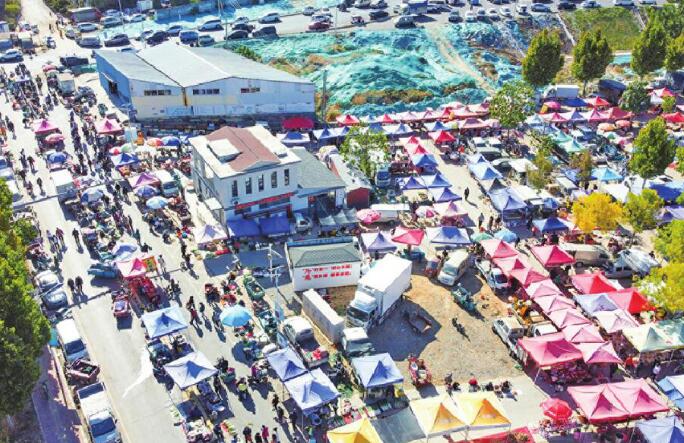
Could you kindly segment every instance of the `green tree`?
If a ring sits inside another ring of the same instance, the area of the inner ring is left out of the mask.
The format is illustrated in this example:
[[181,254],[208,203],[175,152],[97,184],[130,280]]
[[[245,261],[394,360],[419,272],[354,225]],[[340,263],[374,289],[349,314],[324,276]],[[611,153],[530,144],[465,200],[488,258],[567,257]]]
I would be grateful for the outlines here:
[[670,223],[665,225],[658,229],[654,242],[655,249],[663,256],[671,262],[684,262],[684,220],[674,220]]
[[240,45],[230,49],[235,53],[254,61],[261,62],[262,59],[257,52],[247,46],[243,45]]
[[570,166],[574,169],[578,169],[577,177],[582,185],[586,184],[591,180],[591,176],[594,166],[593,158],[590,150],[587,149],[573,156],[570,160]]
[[665,4],[658,8],[647,8],[646,10],[648,15],[649,21],[657,21],[662,24],[666,32],[671,39],[675,39],[681,34],[684,29],[684,2],[680,1]]
[[673,312],[684,310],[684,297],[681,296],[684,294],[684,263],[670,263],[662,267],[653,268],[648,276],[641,280],[638,286],[645,294],[655,299],[658,304],[668,311]]
[[650,105],[650,97],[647,88],[647,82],[640,80],[635,80],[628,84],[620,100],[620,107],[636,114],[641,113],[646,111]]
[[537,34],[532,38],[525,57],[522,62],[522,76],[528,83],[535,87],[540,87],[550,84],[562,67],[564,60],[562,52],[562,44],[557,32],[553,32],[543,28],[542,31]]
[[0,403],[0,412],[3,416],[12,415],[20,411],[24,408],[36,381],[40,375],[40,370],[35,356],[26,351],[26,347],[21,338],[17,336],[14,330],[5,327],[0,320],[0,365],[2,377],[0,381],[0,393],[3,399]]
[[599,78],[603,76],[607,67],[612,62],[612,50],[607,40],[599,28],[594,31],[583,32],[573,50],[573,60],[571,68],[572,75],[577,79],[583,82],[583,96],[586,92],[586,86],[588,81]]
[[651,20],[641,33],[638,38],[632,51],[631,66],[635,73],[642,77],[662,67],[664,62],[668,40],[668,36],[662,24],[657,20]]
[[641,129],[633,144],[634,146],[632,156],[628,164],[629,170],[640,175],[643,178],[650,178],[660,174],[664,171],[673,160],[676,152],[676,142],[668,135],[666,124],[662,118],[659,117],[648,122],[646,126]]
[[389,159],[389,142],[386,135],[381,132],[368,131],[363,125],[359,125],[352,128],[349,132],[340,148],[340,153],[345,161],[361,170],[369,179],[373,180],[378,167],[386,163]]
[[572,210],[576,225],[584,232],[590,232],[594,230],[609,231],[615,230],[623,216],[623,211],[622,206],[618,203],[613,201],[609,195],[603,193],[595,192],[585,196],[581,197],[573,203]]
[[553,169],[553,164],[550,159],[551,154],[554,147],[555,143],[551,137],[538,135],[533,137],[532,142],[536,149],[535,157],[532,162],[536,169],[527,170],[527,180],[529,185],[536,189],[541,190],[549,183]]
[[664,113],[670,113],[674,110],[676,105],[676,101],[675,97],[667,96],[665,97],[664,97],[661,104],[661,108]]
[[676,38],[671,39],[667,46],[664,61],[664,66],[667,72],[674,72],[683,68],[684,68],[684,32]]
[[658,196],[657,192],[651,189],[644,189],[640,195],[636,195],[632,193],[628,194],[626,202],[623,207],[625,217],[632,227],[635,233],[639,233],[645,230],[657,227],[657,216],[664,203],[662,199]]
[[509,129],[513,129],[523,122],[534,108],[534,91],[523,81],[506,82],[495,94],[490,103],[489,112],[492,117],[498,119],[502,127]]

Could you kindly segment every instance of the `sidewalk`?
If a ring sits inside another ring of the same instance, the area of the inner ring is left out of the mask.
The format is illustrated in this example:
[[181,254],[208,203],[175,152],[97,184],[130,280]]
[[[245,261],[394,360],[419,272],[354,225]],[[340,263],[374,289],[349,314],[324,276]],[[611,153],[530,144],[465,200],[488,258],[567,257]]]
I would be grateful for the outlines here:
[[[47,346],[39,361],[41,368],[41,376],[32,394],[32,399],[42,434],[44,443],[78,443],[88,441],[81,438],[81,422],[72,401],[68,401],[64,396],[63,385],[56,364],[48,347]],[[45,398],[42,383],[47,382],[48,392],[48,399]],[[64,386],[66,390],[68,396],[68,386]]]

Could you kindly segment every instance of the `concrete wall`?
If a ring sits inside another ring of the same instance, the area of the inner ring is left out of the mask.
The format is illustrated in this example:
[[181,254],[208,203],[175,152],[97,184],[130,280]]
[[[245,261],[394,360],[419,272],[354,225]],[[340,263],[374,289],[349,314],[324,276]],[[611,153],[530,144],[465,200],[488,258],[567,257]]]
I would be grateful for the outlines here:
[[[217,0],[206,0],[200,2],[156,10],[155,16],[155,20],[160,21],[165,21],[178,19],[178,16],[191,15],[206,13],[210,13],[217,10]],[[265,1],[241,0],[234,0],[239,4],[243,6],[266,3]],[[223,0],[224,9],[233,9],[229,0]]]
[[108,78],[112,80],[117,84],[118,96],[128,102],[131,100],[131,94],[130,89],[131,87],[129,79],[118,71],[105,60],[97,55],[95,56],[97,69],[100,74],[99,77],[100,83],[106,92],[110,93]]

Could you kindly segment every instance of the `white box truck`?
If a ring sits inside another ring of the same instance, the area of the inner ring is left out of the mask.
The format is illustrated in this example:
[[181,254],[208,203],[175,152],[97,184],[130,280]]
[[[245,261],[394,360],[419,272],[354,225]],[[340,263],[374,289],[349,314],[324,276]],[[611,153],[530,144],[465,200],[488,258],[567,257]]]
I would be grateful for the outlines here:
[[116,421],[113,416],[108,398],[103,383],[99,382],[80,389],[76,392],[93,443],[110,443],[121,442],[121,437],[116,425]]
[[371,326],[382,323],[392,309],[397,303],[405,291],[410,287],[411,279],[412,262],[392,254],[388,254],[374,263],[370,270],[360,279],[354,298],[348,306],[346,316],[349,326],[361,327],[368,331]]
[[303,293],[302,302],[302,309],[305,315],[321,330],[331,343],[337,343],[341,340],[344,327],[344,319],[338,315],[332,307],[313,289],[309,289]]
[[76,188],[72,174],[68,169],[62,169],[51,172],[50,176],[56,191],[59,201],[63,201],[76,196]]

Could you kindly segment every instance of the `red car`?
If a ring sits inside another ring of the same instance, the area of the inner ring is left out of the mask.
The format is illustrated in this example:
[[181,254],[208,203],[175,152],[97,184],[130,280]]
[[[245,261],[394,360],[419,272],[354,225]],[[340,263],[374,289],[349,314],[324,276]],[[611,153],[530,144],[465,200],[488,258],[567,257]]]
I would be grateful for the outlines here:
[[323,31],[328,30],[330,26],[330,22],[320,21],[313,21],[315,22],[311,22],[308,26],[309,31]]

